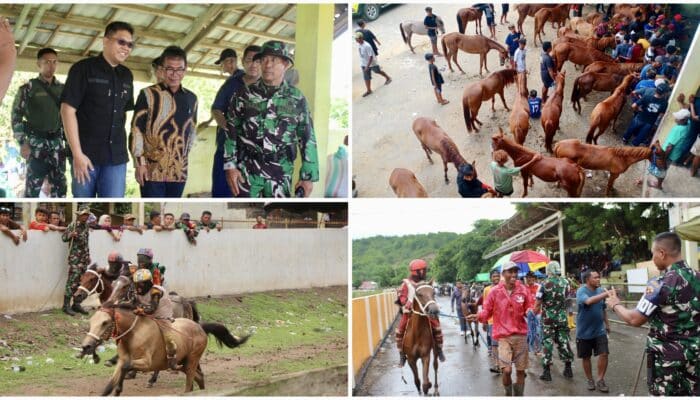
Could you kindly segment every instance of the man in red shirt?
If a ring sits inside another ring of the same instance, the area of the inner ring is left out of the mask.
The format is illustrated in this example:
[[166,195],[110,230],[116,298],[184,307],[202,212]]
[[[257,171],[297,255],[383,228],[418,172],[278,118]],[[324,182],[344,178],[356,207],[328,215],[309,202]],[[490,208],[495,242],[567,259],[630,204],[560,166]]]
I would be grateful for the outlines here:
[[43,208],[37,208],[35,212],[35,221],[30,222],[29,229],[32,230],[38,230],[46,232],[50,231],[63,231],[67,228],[57,226],[52,224],[48,222],[48,211]]
[[[409,290],[409,285],[415,286],[418,283],[426,280],[427,268],[427,262],[421,259],[414,259],[409,264],[410,278],[404,279],[398,293],[398,303],[401,308],[402,316],[395,333],[397,347],[399,351],[400,359],[399,367],[403,367],[406,361],[406,356],[403,350],[403,341],[406,328],[409,319],[412,312],[413,302],[412,291]],[[428,318],[433,332],[433,337],[435,341],[435,349],[440,360],[444,363],[445,357],[442,350],[443,338],[439,320],[438,318]]]
[[267,229],[267,225],[264,222],[262,216],[257,216],[256,219],[256,224],[251,228],[256,229]]
[[[504,386],[506,396],[523,396],[524,390],[525,371],[528,365],[527,325],[525,315],[527,310],[533,307],[534,301],[528,289],[517,278],[519,268],[517,264],[509,261],[502,266],[502,278],[498,285],[493,288],[484,302],[483,310],[476,315],[471,315],[466,318],[471,321],[478,319],[480,323],[484,323],[493,316],[493,338],[498,341],[498,354],[500,366],[502,370],[502,382]],[[513,362],[516,369],[516,381],[513,385],[511,374]]]

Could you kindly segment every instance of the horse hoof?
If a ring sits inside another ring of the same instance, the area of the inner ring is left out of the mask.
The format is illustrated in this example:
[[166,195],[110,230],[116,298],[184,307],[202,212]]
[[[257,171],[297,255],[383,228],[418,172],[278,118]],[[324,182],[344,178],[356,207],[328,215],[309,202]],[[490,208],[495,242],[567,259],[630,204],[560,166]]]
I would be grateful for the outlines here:
[[146,387],[149,388],[153,388],[154,384],[152,382],[148,382]]

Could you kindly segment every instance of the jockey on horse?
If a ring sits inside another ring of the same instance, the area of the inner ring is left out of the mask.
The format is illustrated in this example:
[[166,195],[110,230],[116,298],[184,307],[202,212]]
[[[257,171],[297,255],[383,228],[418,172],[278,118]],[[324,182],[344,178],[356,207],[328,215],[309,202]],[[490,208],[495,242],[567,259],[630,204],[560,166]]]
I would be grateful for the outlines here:
[[177,370],[177,346],[174,339],[174,333],[171,327],[173,320],[173,308],[171,300],[166,294],[165,289],[161,286],[154,284],[152,274],[148,269],[143,268],[137,270],[133,276],[136,293],[134,304],[136,308],[133,312],[138,315],[144,315],[152,317],[157,323],[163,335],[166,348],[166,354],[169,368],[173,370]]
[[153,251],[149,248],[140,248],[137,253],[137,259],[138,269],[143,268],[148,269],[151,273],[153,277],[153,283],[156,285],[164,285],[164,275],[166,268],[158,263],[153,263]]
[[[403,367],[406,361],[406,356],[402,349],[403,347],[403,341],[408,321],[412,312],[414,289],[416,284],[426,279],[427,269],[427,262],[421,259],[414,259],[409,264],[410,278],[404,279],[402,285],[399,290],[397,302],[403,312],[396,333],[396,342],[400,355],[400,366]],[[436,345],[436,351],[440,360],[444,363],[445,357],[442,350],[443,340],[443,336],[438,318],[429,318],[430,324],[433,331],[433,335]]]

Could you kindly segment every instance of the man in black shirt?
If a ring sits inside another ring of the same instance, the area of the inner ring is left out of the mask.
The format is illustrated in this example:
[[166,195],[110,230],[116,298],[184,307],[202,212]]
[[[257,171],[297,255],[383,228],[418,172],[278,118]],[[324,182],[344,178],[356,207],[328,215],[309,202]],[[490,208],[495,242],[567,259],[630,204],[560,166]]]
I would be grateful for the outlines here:
[[106,27],[103,42],[103,51],[100,55],[82,60],[73,65],[69,71],[62,97],[61,114],[67,139],[73,155],[72,182],[73,196],[82,198],[93,197],[123,197],[125,190],[126,164],[128,160],[125,125],[126,121],[126,111],[134,109],[133,92],[133,76],[130,70],[121,64],[127,59],[134,45],[133,38],[133,28],[126,22],[114,21]]
[[376,56],[378,56],[378,49],[377,45],[382,45],[372,31],[366,28],[366,22],[363,20],[358,20],[357,23],[360,29],[358,29],[354,32],[362,32],[364,37],[365,41],[370,44]]

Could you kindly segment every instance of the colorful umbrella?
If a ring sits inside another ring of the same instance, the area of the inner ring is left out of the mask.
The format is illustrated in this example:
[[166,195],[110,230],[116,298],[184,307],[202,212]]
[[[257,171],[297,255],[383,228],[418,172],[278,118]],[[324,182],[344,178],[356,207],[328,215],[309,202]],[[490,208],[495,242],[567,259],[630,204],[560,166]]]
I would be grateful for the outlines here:
[[501,266],[507,261],[511,261],[516,263],[520,269],[518,276],[522,276],[531,271],[536,271],[546,266],[550,261],[550,259],[541,253],[530,250],[522,250],[507,254],[498,259],[492,268],[492,270],[497,268],[500,270]]

